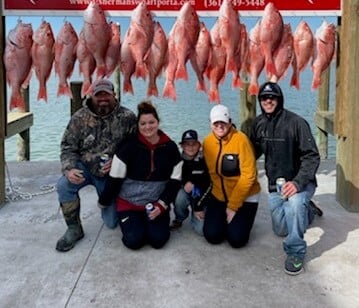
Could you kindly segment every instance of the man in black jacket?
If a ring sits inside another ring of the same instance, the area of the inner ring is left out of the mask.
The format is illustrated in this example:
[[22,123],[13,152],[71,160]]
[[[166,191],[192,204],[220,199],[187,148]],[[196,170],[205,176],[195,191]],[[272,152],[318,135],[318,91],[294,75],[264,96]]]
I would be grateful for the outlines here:
[[[269,197],[268,202],[271,214],[273,231],[280,236],[286,236],[282,246],[287,255],[285,263],[285,273],[292,275],[298,275],[303,269],[303,263],[307,248],[304,238],[304,233],[316,214],[321,216],[322,212],[311,200],[317,186],[316,173],[320,163],[320,158],[317,147],[308,123],[300,116],[283,108],[284,99],[282,91],[278,84],[271,82],[266,82],[260,87],[258,97],[262,113],[254,121],[251,133],[251,140],[255,148],[257,158],[264,154],[265,158],[265,168],[268,181]],[[283,178],[285,182],[282,186],[277,179]]]

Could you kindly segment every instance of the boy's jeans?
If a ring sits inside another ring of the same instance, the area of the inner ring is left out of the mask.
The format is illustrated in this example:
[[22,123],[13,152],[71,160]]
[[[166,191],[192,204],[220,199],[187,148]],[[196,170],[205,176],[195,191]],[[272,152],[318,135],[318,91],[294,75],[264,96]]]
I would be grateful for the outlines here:
[[283,242],[283,247],[286,254],[304,258],[306,252],[307,246],[304,240],[304,234],[308,226],[314,220],[314,214],[310,208],[309,203],[310,200],[314,194],[315,190],[315,185],[311,183],[306,186],[304,190],[294,195],[286,200],[282,199],[279,193],[275,192],[270,193],[269,196],[268,202],[271,214],[272,222],[272,228],[275,234],[279,236],[287,236]]
[[189,213],[189,207],[190,205],[192,209],[191,220],[191,224],[193,228],[199,235],[203,235],[203,226],[204,220],[200,220],[195,217],[193,209],[194,207],[193,203],[194,199],[192,198],[191,193],[186,193],[182,187],[178,192],[174,205],[174,207],[175,219],[182,222],[188,217]]
[[[60,203],[75,201],[77,199],[79,199],[79,190],[84,187],[88,185],[94,185],[96,189],[98,195],[103,191],[106,181],[107,177],[99,177],[92,174],[88,169],[85,164],[79,162],[76,168],[83,170],[83,175],[85,179],[83,183],[78,185],[72,183],[68,180],[66,176],[62,176],[58,181],[57,185],[58,199]],[[101,215],[104,222],[107,227],[112,229],[118,226],[118,216],[115,201],[109,207],[105,209],[101,209]]]

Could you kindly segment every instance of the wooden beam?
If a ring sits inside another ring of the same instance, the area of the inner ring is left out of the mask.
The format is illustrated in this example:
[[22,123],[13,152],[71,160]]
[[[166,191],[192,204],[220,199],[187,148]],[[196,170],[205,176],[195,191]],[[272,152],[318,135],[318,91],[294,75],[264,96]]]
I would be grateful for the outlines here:
[[9,112],[7,115],[7,131],[6,138],[8,138],[26,130],[30,128],[33,124],[33,114],[30,112]]
[[338,58],[340,59],[339,64],[340,68],[338,73],[336,95],[336,111],[340,111],[339,126],[336,127],[337,131],[337,170],[336,197],[339,203],[345,208],[350,211],[359,212],[359,171],[358,167],[359,147],[359,106],[358,102],[359,92],[359,13],[359,0],[346,0],[342,2],[342,24],[340,30],[339,53]]
[[321,131],[326,132],[332,135],[334,135],[334,112],[332,111],[318,111],[315,113],[314,120],[315,124]]
[[256,96],[254,95],[248,95],[248,90],[249,84],[248,82],[244,82],[245,86],[243,90],[240,90],[239,116],[240,130],[248,136],[249,136],[251,127],[254,119],[255,119],[256,115]]
[[[6,98],[5,73],[4,66],[0,64],[0,204],[5,202],[5,145],[6,123]],[[0,14],[1,18],[0,27],[0,54],[2,59],[4,52],[4,46],[5,42],[4,38],[5,24],[5,18],[2,14],[2,5],[0,5]]]

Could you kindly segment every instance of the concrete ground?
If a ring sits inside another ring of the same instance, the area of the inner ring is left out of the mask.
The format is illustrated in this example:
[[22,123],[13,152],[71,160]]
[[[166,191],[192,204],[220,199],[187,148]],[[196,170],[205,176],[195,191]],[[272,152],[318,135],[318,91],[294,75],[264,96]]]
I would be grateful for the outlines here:
[[[282,248],[282,239],[272,234],[266,199],[266,180],[263,169],[259,167],[260,180],[262,187],[262,197],[249,244],[243,249],[232,249],[227,242],[213,247],[192,231],[188,220],[180,230],[172,232],[170,240],[162,250],[145,247],[138,251],[130,251],[122,245],[120,229],[110,230],[104,227],[96,204],[97,196],[92,186],[81,190],[82,206],[81,215],[86,236],[68,253],[59,253],[54,248],[57,240],[65,230],[65,223],[58,209],[56,192],[50,188],[58,180],[60,167],[58,162],[32,162],[8,164],[9,175],[8,184],[17,191],[9,191],[9,197],[14,197],[28,191],[20,200],[5,203],[0,210],[0,307],[171,307],[175,308],[202,307],[327,307],[359,307],[359,213],[349,213],[335,201],[336,180],[335,161],[323,161],[318,175],[319,185],[314,198],[324,211],[324,216],[317,219],[307,231],[305,238],[308,244],[308,252],[304,272],[298,276],[289,276],[283,272],[284,255]],[[42,185],[49,185],[43,192]]]

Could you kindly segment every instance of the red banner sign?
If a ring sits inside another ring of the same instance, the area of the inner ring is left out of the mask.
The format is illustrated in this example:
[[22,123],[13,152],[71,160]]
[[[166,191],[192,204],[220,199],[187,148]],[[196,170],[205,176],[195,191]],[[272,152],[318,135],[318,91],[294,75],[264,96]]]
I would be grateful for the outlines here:
[[[323,15],[326,11],[330,15],[331,11],[339,15],[341,8],[341,0],[270,0],[233,0],[232,2],[239,13],[251,13],[255,14],[263,10],[267,3],[273,2],[280,11],[298,12],[303,15]],[[59,15],[57,11],[62,11],[67,15],[71,15],[71,13],[82,12],[92,0],[3,0],[4,4],[4,15],[15,15],[21,13],[32,14],[34,13],[46,15]],[[134,9],[141,0],[94,0],[100,5],[103,10],[108,11],[109,15],[117,15],[122,16]],[[175,12],[179,11],[183,4],[187,0],[145,0],[149,10],[156,12],[167,12],[166,16],[174,15]],[[222,0],[188,0],[195,8],[199,15],[203,15],[217,11],[222,3]]]

